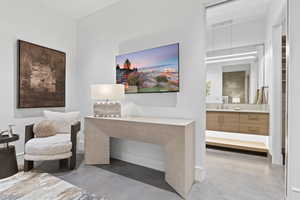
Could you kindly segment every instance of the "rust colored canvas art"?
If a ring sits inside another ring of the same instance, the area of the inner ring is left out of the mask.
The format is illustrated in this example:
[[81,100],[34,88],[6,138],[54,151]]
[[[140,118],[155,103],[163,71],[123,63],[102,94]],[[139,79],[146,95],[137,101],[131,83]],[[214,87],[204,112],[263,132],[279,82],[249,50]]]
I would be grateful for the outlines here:
[[64,52],[59,51],[51,49],[27,42],[19,40],[18,42],[19,52],[19,75],[18,80],[19,84],[18,93],[18,108],[30,108],[53,107],[65,107],[65,85],[66,63],[66,56]]

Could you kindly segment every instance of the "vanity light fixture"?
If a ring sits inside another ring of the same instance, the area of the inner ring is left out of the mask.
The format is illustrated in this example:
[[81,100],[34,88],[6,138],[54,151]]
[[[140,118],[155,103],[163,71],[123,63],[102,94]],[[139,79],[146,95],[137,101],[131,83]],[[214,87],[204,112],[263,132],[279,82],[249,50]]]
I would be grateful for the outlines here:
[[223,59],[228,58],[238,57],[245,56],[256,55],[259,53],[256,51],[250,51],[252,52],[248,52],[235,54],[224,55],[220,56],[208,57],[204,60],[208,61],[211,60]]
[[223,62],[235,61],[246,60],[251,59],[255,59],[258,57],[254,56],[245,56],[241,57],[231,58],[226,59],[210,60],[205,61],[206,64],[218,63]]

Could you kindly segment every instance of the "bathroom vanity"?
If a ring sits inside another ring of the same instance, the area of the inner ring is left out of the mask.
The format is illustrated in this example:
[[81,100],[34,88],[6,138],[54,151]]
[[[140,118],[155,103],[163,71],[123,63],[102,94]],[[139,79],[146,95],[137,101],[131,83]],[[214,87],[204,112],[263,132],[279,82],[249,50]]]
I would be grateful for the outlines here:
[[267,111],[245,110],[223,109],[207,109],[207,118],[206,122],[207,130],[218,131],[238,133],[267,136],[269,136],[269,114]]
[[207,57],[211,59],[235,54],[254,53],[252,61],[247,59],[237,62],[229,59],[225,62],[211,62],[207,65],[206,88],[206,143],[208,147],[220,147],[235,150],[241,150],[263,153],[263,156],[267,154],[273,140],[270,130],[270,105],[269,107],[270,92],[264,65],[264,45],[253,45],[236,48],[224,49],[207,52]]

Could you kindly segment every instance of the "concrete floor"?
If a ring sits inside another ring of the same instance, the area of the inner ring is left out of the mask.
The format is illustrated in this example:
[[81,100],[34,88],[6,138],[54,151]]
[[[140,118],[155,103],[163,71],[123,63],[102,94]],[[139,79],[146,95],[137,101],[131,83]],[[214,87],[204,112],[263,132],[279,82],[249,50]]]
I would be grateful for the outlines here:
[[[207,152],[206,163],[207,177],[205,181],[201,183],[195,183],[188,198],[190,200],[282,200],[284,192],[284,171],[282,167],[269,165],[267,158],[263,157],[222,151],[209,149]],[[162,177],[156,175],[153,177],[158,177],[158,187],[149,184],[141,179],[134,179],[115,173],[117,170],[109,170],[94,166],[86,166],[80,158],[77,170],[61,172],[57,171],[57,166],[49,167],[49,164],[42,164],[39,168],[63,179],[92,193],[104,196],[111,200],[133,200],[137,199],[142,200],[180,200],[181,198],[175,193],[168,190],[159,188],[159,181],[163,181]],[[151,171],[149,168],[148,177]]]

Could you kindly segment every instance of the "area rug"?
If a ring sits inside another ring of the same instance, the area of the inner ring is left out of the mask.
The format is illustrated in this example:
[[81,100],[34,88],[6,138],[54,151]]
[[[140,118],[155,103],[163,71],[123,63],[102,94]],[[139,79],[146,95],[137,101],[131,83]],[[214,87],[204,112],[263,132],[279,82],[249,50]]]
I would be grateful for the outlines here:
[[31,172],[23,173],[25,172],[21,172],[9,178],[0,180],[0,200],[62,200],[108,200],[103,197],[97,197],[96,195],[90,194],[84,190],[62,180],[47,173]]

